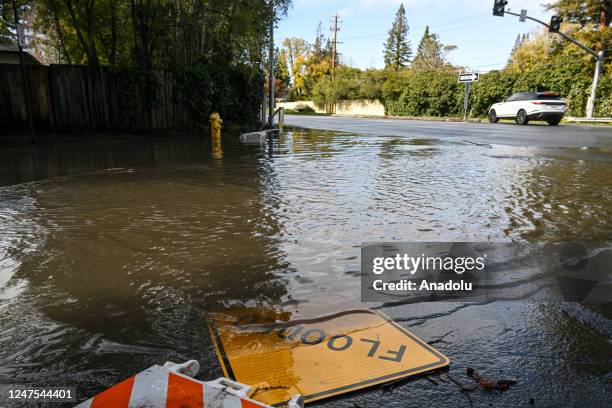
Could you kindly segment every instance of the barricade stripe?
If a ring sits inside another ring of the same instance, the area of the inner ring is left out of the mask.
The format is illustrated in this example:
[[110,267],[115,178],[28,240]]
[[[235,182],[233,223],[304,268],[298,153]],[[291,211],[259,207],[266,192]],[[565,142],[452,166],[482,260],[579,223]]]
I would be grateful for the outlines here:
[[188,379],[173,373],[169,373],[167,392],[166,408],[204,408],[203,384],[193,380]]
[[128,408],[128,406],[135,378],[134,376],[95,396],[91,404],[91,408]]
[[129,404],[129,408],[165,408],[166,404],[166,393],[168,385],[168,371],[158,367],[152,367],[136,375]]
[[91,408],[92,401],[93,399],[91,398],[87,400],[76,406],[75,408]]

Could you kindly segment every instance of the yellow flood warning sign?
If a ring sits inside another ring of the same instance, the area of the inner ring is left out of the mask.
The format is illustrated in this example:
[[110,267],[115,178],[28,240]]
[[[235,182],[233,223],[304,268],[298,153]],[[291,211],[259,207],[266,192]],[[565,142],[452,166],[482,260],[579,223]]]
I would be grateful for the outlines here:
[[[252,387],[254,391],[251,398],[270,405],[275,405],[285,402],[298,393],[304,396],[306,403],[443,367],[449,365],[449,359],[438,351],[382,314],[367,310],[355,310],[315,319],[299,320],[283,323],[268,310],[254,308],[232,310],[211,315],[209,320],[211,332],[225,376]],[[280,316],[280,320],[287,320],[287,316]]]

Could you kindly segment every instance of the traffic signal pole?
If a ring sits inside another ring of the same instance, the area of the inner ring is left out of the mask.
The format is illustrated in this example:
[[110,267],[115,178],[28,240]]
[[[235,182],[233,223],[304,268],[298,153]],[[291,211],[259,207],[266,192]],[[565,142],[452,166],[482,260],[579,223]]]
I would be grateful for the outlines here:
[[[558,34],[566,40],[574,44],[588,53],[595,57],[596,61],[595,71],[591,88],[590,95],[587,102],[586,113],[587,118],[593,118],[596,95],[602,68],[604,56],[604,51],[597,52],[588,47],[575,39],[557,29],[558,30],[550,31]],[[505,10],[503,8],[507,2],[496,1],[494,8],[494,14],[502,16],[505,13],[521,18],[521,21],[528,19],[538,23],[548,28],[551,30],[551,26],[548,24],[538,19],[526,15],[525,10],[520,14]],[[495,14],[497,12],[496,7],[503,7],[498,11],[502,14]]]
[[598,87],[600,77],[603,63],[604,52],[600,51],[597,58],[596,63],[595,71],[590,95],[587,102],[587,118],[593,118],[595,103],[597,87]]
[[[561,35],[560,36],[576,45],[595,57],[595,58],[599,58],[598,53],[590,48],[569,36],[559,31],[554,33]],[[550,25],[538,19],[529,16],[525,16],[525,18],[536,22],[550,29]],[[521,17],[521,14],[516,13],[509,11],[505,11],[504,13],[516,16]]]

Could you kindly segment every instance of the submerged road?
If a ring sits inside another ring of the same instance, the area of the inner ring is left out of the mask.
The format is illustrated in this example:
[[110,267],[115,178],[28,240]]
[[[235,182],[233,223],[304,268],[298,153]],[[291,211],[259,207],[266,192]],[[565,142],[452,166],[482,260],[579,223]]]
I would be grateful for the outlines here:
[[551,126],[538,122],[525,126],[521,126],[511,123],[472,123],[416,120],[380,119],[328,116],[285,115],[285,124],[291,126],[358,133],[362,134],[404,136],[440,139],[455,138],[477,143],[503,144],[517,146],[552,147],[612,147],[612,127],[567,125]]

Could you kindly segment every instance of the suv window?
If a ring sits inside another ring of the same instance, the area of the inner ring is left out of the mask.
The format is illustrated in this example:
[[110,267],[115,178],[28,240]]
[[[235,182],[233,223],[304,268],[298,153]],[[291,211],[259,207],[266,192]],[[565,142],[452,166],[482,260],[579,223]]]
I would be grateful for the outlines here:
[[506,100],[506,102],[521,101],[536,99],[536,94],[534,93],[516,93]]
[[527,93],[520,93],[518,98],[517,101],[525,101],[537,99],[537,95],[538,94],[529,92]]
[[554,100],[558,101],[562,99],[561,98],[560,95],[552,93],[541,93],[543,94],[538,94],[537,97],[538,100]]

